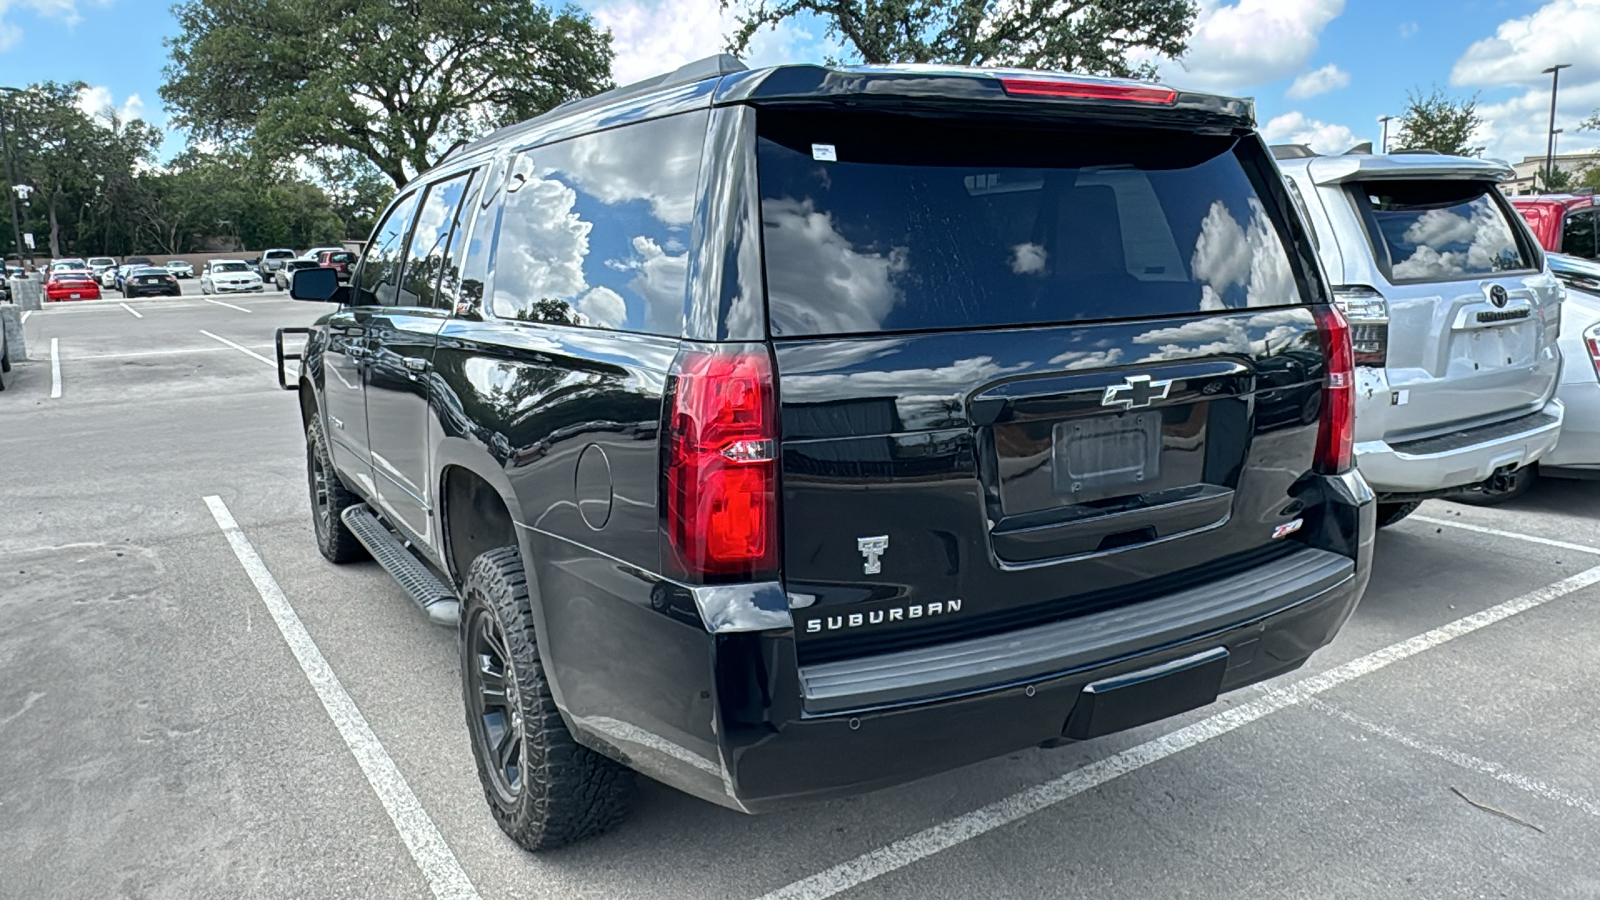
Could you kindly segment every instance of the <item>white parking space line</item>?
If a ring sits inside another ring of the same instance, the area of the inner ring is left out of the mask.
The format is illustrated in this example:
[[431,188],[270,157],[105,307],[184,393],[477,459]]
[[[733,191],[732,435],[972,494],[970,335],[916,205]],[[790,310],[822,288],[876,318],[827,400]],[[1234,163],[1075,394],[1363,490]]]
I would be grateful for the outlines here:
[[[135,351],[123,353],[91,354],[67,357],[71,361],[90,361],[127,359],[151,357],[179,356],[198,353],[217,353],[234,351],[236,347],[228,346],[207,346],[150,351]],[[260,349],[270,349],[264,347]]]
[[52,337],[50,343],[51,366],[52,372],[52,384],[50,397],[54,399],[62,397],[62,379],[59,352],[59,339]]
[[222,337],[205,330],[200,330],[200,333],[206,336],[253,357],[270,366],[276,367],[276,362],[272,359],[266,357],[248,348]]
[[1600,555],[1600,548],[1567,542],[1521,533],[1475,525],[1453,519],[1422,516],[1413,514],[1409,519],[1430,524],[1453,527],[1472,532],[1493,536],[1519,540],[1587,554]]
[[1461,768],[1488,776],[1518,789],[1581,811],[1600,818],[1600,803],[1545,784],[1537,780],[1512,771],[1501,765],[1444,747],[1432,744],[1393,728],[1366,720],[1319,699],[1308,700],[1309,706],[1376,736],[1382,737],[1411,749],[1428,754]]
[[1562,580],[1273,691],[1259,699],[1232,708],[910,836],[764,895],[760,900],[822,900],[980,836],[1173,755],[1226,734],[1283,709],[1303,704],[1320,694],[1505,619],[1600,582],[1599,565]]
[[142,314],[138,312],[124,302],[118,304],[131,314],[137,318],[143,318]]
[[220,306],[226,307],[246,313],[252,313],[250,309],[210,298],[202,298],[205,302]]
[[27,310],[22,312],[20,322],[25,323],[35,310]]
[[208,496],[203,499],[325,709],[393,823],[434,894],[439,900],[473,900],[480,897],[454,854],[393,761],[317,647],[280,588],[220,497]]

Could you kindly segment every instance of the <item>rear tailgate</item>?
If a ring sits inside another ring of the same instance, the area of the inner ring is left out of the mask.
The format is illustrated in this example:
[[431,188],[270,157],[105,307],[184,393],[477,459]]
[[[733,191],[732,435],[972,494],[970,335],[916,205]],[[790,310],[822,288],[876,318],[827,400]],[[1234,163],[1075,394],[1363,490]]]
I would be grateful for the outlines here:
[[1400,439],[1507,418],[1539,408],[1550,396],[1561,368],[1557,348],[1560,290],[1554,278],[1541,270],[1539,251],[1491,180],[1381,178],[1354,182],[1345,188],[1370,240],[1378,269],[1376,286],[1386,299],[1388,322],[1386,371],[1391,400],[1380,421],[1357,425],[1361,439]]
[[1294,548],[1287,538],[1302,510],[1294,487],[1313,468],[1325,361],[1307,294],[1307,257],[1295,252],[1280,186],[1255,137],[995,124],[961,125],[886,115],[761,110],[758,128],[769,313],[782,418],[784,580],[793,602],[802,663],[836,659],[1003,631],[1102,610],[1224,577]]

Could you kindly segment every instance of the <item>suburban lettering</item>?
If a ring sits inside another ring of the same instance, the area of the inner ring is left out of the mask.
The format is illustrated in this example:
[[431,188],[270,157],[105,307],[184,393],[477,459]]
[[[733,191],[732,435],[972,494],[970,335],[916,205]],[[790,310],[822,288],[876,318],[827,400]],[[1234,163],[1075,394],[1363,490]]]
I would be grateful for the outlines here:
[[923,608],[920,604],[909,607],[908,614],[911,619],[922,617],[923,612]]
[[959,599],[953,599],[946,602],[946,612],[949,613],[959,612],[963,602]]
[[819,633],[822,629],[822,619],[812,619],[808,621],[806,629],[807,633]]
[[827,620],[827,626],[828,630],[835,630],[843,627],[843,617],[834,617],[830,616]]
[[863,624],[863,616],[859,613],[854,613],[849,616],[849,625],[852,627],[857,627]]
[[806,620],[803,631],[809,634],[883,624],[951,614],[962,611],[963,600],[957,598],[946,600],[900,606],[834,615],[822,616]]
[[868,620],[869,624],[879,624],[885,621],[885,613],[881,610],[871,611],[868,614]]
[[900,608],[894,608],[889,611],[889,621],[901,621],[904,617],[904,610]]
[[928,616],[936,615],[942,613],[942,604],[939,602],[933,602],[928,604]]

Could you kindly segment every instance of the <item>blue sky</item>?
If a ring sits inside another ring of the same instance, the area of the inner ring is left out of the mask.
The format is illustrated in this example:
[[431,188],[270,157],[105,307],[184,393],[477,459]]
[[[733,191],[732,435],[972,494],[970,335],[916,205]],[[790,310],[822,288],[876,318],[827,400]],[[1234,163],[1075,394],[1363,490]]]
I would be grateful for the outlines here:
[[[1600,146],[1600,133],[1578,132],[1578,123],[1600,105],[1600,0],[1202,0],[1200,18],[1186,58],[1162,63],[1163,78],[1176,85],[1256,97],[1261,126],[1271,140],[1303,140],[1326,152],[1340,151],[1359,140],[1378,140],[1377,117],[1402,111],[1407,88],[1439,85],[1458,97],[1478,93],[1487,122],[1479,137],[1491,156],[1512,159],[1544,152],[1550,79],[1539,71],[1557,61],[1574,65],[1563,73],[1557,126],[1565,129],[1559,149],[1570,152]],[[18,86],[41,80],[82,80],[94,88],[82,98],[86,108],[117,110],[163,126],[168,120],[157,93],[167,55],[161,41],[176,29],[166,0],[0,0],[0,85]],[[732,21],[717,0],[582,0],[600,22],[612,30],[618,55],[615,76],[623,82],[650,75],[719,50]],[[750,62],[817,61],[834,52],[819,23],[801,21],[759,37]],[[162,152],[168,156],[184,147],[184,135],[172,130]]]

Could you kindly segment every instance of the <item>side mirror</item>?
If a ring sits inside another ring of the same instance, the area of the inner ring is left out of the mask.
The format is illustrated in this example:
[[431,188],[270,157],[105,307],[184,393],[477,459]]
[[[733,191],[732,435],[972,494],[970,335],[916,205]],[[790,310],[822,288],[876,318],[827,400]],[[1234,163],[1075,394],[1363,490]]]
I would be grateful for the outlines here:
[[333,300],[339,287],[337,272],[331,268],[315,267],[296,270],[290,276],[290,295],[293,299],[326,302]]

